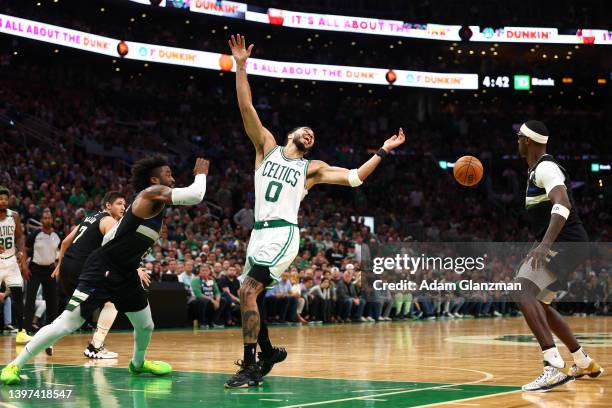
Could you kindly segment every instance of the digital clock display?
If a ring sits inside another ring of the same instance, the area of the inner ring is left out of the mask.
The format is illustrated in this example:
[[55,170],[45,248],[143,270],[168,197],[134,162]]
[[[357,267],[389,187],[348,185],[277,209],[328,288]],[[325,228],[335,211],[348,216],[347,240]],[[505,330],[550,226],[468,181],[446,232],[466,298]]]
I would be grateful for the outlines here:
[[509,77],[507,76],[499,76],[493,77],[489,76],[485,76],[483,79],[482,84],[484,87],[491,88],[509,88]]

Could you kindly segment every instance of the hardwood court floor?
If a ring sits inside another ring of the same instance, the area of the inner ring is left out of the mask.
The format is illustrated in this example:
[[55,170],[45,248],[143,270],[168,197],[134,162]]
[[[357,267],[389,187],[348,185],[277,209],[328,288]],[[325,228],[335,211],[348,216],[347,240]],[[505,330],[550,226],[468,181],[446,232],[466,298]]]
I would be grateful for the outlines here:
[[[170,408],[201,406],[300,407],[304,406],[351,407],[412,407],[417,406],[478,407],[610,407],[612,378],[607,372],[599,379],[581,379],[548,393],[528,394],[520,392],[520,385],[532,380],[541,373],[541,353],[521,318],[490,319],[289,327],[271,328],[273,344],[286,346],[290,355],[285,362],[275,367],[263,386],[257,389],[225,390],[222,383],[235,369],[233,361],[242,357],[241,331],[235,329],[200,331],[155,331],[147,358],[169,361],[175,370],[171,376],[160,378],[130,376],[126,369],[132,349],[132,334],[128,332],[111,332],[107,341],[109,349],[120,352],[119,360],[93,361],[84,358],[82,352],[90,335],[72,335],[57,343],[53,357],[40,355],[22,372],[27,378],[17,387],[0,386],[0,406],[32,406],[40,404],[40,400],[18,400],[14,390],[44,389],[73,390],[70,401],[46,401],[43,406],[106,407],[159,407]],[[579,317],[568,319],[583,345],[606,369],[612,369],[612,319],[604,317]],[[0,336],[0,357],[3,363],[10,360],[17,352],[12,336]],[[568,363],[572,358],[564,347],[559,346]]]

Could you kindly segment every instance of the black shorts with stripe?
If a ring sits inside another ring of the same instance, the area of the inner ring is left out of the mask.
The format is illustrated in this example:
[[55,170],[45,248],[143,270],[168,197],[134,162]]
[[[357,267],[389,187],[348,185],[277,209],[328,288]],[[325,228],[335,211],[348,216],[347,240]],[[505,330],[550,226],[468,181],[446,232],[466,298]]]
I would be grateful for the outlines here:
[[[89,319],[94,311],[109,301],[113,303],[119,312],[136,312],[142,310],[148,306],[148,301],[146,293],[135,270],[130,274],[121,274],[113,273],[101,257],[93,253],[87,260],[77,286],[66,308],[68,310],[73,310],[79,305],[81,309],[82,318]],[[122,276],[131,276],[135,279],[126,279]]]
[[60,289],[65,297],[71,296],[74,291],[77,287],[79,281],[79,277],[83,268],[83,263],[67,257],[63,257],[60,266],[60,270],[59,283]]

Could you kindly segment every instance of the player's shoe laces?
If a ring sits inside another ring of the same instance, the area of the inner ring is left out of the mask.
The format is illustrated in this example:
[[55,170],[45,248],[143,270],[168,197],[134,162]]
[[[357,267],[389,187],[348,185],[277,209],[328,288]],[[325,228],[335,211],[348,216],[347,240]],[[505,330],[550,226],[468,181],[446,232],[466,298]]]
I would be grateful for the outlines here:
[[6,385],[14,385],[20,383],[21,379],[20,378],[20,370],[15,364],[6,365],[2,370],[0,374],[0,381]]
[[574,364],[572,366],[569,373],[577,379],[587,375],[592,378],[596,378],[602,375],[604,371],[602,367],[593,360],[591,360],[590,364],[585,368],[581,368]]
[[574,380],[573,376],[569,374],[569,370],[557,368],[549,365],[545,362],[544,372],[532,382],[522,386],[522,391],[539,392],[545,392]]
[[270,372],[274,365],[281,362],[285,360],[287,356],[287,351],[283,348],[273,347],[273,353],[269,356],[265,357],[262,352],[258,352],[258,364],[260,367],[262,377],[266,376]]
[[84,355],[89,358],[94,359],[114,359],[118,358],[118,353],[107,350],[103,343],[98,349],[91,343],[89,343],[87,348],[84,351]]
[[161,361],[157,361],[145,360],[142,366],[138,368],[130,361],[128,368],[131,374],[137,375],[145,373],[149,373],[160,376],[169,374],[172,370],[171,365],[165,362]]
[[260,367],[258,364],[247,365],[241,360],[234,362],[240,367],[236,374],[229,379],[224,384],[225,388],[239,388],[259,386],[259,385],[263,384],[263,380]]
[[25,330],[26,329],[23,329],[19,331],[16,336],[16,343],[19,344],[25,344],[29,342],[32,338],[33,337],[29,336]]

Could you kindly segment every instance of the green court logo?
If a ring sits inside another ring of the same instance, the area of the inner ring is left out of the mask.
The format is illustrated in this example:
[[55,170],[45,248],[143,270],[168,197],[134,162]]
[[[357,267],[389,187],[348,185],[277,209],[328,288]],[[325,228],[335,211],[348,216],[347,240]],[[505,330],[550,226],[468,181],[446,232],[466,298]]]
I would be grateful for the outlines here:
[[[584,333],[582,334],[576,334],[575,337],[580,343],[592,345],[596,344],[599,345],[612,345],[612,333]],[[537,339],[532,335],[528,335],[521,334],[517,335],[506,335],[493,339],[496,341],[508,342],[531,343],[537,343]]]
[[[530,334],[508,334],[506,335],[485,335],[463,336],[454,336],[446,338],[445,341],[456,343],[488,345],[498,345],[536,347],[538,344],[534,336]],[[612,333],[576,333],[575,336],[580,343],[592,347],[612,347]],[[555,342],[562,343],[556,337]]]

